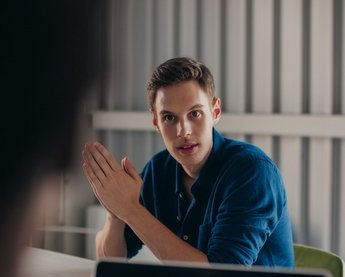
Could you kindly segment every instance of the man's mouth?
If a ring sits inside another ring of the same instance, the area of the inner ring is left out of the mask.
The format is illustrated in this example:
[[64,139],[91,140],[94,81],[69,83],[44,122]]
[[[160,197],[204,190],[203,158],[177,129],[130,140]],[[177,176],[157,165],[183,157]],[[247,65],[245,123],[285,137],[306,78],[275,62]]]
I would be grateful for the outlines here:
[[184,154],[189,154],[191,153],[197,148],[198,144],[185,144],[187,145],[182,145],[177,147],[177,148],[179,151],[180,152]]

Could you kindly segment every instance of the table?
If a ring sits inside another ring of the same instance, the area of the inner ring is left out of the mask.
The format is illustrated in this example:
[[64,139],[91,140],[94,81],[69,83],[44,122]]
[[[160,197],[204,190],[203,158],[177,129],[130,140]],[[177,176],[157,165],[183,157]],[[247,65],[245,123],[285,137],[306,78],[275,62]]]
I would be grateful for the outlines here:
[[25,277],[88,277],[92,276],[94,269],[95,269],[96,261],[65,254],[47,250],[35,248],[27,248],[25,255],[24,260],[20,269],[20,277]]

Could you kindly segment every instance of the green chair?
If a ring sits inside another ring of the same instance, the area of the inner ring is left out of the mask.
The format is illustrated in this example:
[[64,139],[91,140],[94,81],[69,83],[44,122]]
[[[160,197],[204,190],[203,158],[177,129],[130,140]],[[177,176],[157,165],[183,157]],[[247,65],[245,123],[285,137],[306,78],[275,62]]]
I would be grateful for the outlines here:
[[299,244],[294,244],[295,266],[297,268],[320,268],[328,270],[332,275],[334,277],[345,277],[344,270],[344,262],[342,258],[330,252],[325,251],[317,248],[305,245]]

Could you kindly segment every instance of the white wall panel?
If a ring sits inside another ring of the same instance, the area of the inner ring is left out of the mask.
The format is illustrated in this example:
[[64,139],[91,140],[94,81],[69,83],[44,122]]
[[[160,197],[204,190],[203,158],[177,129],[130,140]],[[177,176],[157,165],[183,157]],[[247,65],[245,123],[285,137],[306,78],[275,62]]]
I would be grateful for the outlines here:
[[[154,59],[153,47],[154,45],[154,16],[153,0],[142,0],[140,2],[142,6],[138,8],[134,9],[134,17],[136,23],[134,33],[135,34],[133,60],[133,71],[131,77],[131,81],[133,84],[133,94],[135,94],[131,100],[133,104],[132,110],[144,110],[148,111],[148,103],[146,89],[146,83],[152,71]],[[153,148],[153,136],[148,132],[144,132],[139,135],[136,133],[129,134],[131,137],[131,145],[127,150],[129,159],[132,161],[139,172],[142,170],[142,165],[146,163],[152,152]],[[135,5],[139,5],[138,0]],[[144,144],[147,147],[143,147]]]
[[220,35],[221,1],[219,0],[215,0],[211,1],[207,0],[200,0],[201,6],[201,20],[200,45],[200,59],[206,64],[207,64],[213,75],[215,80],[216,95],[220,95],[219,88],[220,90],[220,64],[221,60],[220,53],[220,46],[221,40]]
[[[114,1],[107,1],[108,7],[106,14],[109,23],[106,29],[108,36],[108,40],[104,48],[108,63],[106,63],[107,69],[105,71],[107,74],[104,84],[104,98],[102,102],[102,108],[111,110],[114,109],[130,109],[130,102],[132,89],[126,85],[132,63],[131,58],[128,54],[128,50],[131,52],[132,41],[131,43],[132,36],[130,36],[128,30],[132,30],[133,15],[132,14],[133,8],[129,8],[133,2],[129,1],[127,4],[120,0],[116,0]],[[125,149],[126,145],[126,139],[123,139],[125,135],[112,132],[106,131],[101,134],[102,141],[112,152],[118,154],[120,149]],[[122,98],[118,91],[124,91]],[[121,44],[117,43],[122,40]],[[122,28],[125,24],[126,28]]]
[[[297,115],[301,113],[302,85],[302,17],[301,0],[291,0],[289,1],[281,1],[282,5],[281,16],[281,77],[281,112],[285,114],[290,114]],[[286,187],[289,208],[292,221],[295,241],[302,242],[305,238],[305,219],[302,212],[303,204],[302,190],[301,175],[301,139],[297,137],[281,137],[280,154],[280,166]]]
[[180,0],[179,18],[179,22],[176,26],[180,26],[179,30],[179,38],[180,44],[178,48],[178,56],[186,56],[195,57],[197,53],[197,45],[198,41],[197,36],[197,0]]
[[[306,115],[296,115],[268,114],[264,115],[260,114],[233,114],[223,113],[222,117],[217,128],[222,132],[229,133],[238,133],[236,134],[250,133],[254,135],[274,136],[297,137],[333,138],[345,138],[345,130],[338,127],[345,124],[345,117],[338,115],[328,116]],[[92,113],[93,121],[93,127],[97,130],[105,130],[154,131],[149,114],[146,110],[142,112],[135,111],[97,111]]]
[[[252,78],[252,102],[253,112],[267,114],[273,111],[272,103],[273,91],[273,55],[272,57],[273,49],[273,0],[257,0],[253,2],[253,38],[252,43],[253,67]],[[265,136],[253,136],[253,143],[260,147],[270,156],[272,156],[272,138]]]
[[116,14],[122,4],[118,1],[113,1],[108,3],[108,7],[109,7],[107,16],[108,20],[108,28],[107,30],[108,42],[106,46],[106,50],[108,54],[108,62],[107,64],[108,68],[107,72],[106,81],[104,84],[105,88],[105,98],[108,101],[104,101],[105,108],[111,110],[116,108],[115,103],[119,102],[115,93],[114,94],[114,89],[118,89],[120,87],[116,87],[117,83],[115,80],[115,76],[120,72],[117,71],[118,63],[116,62],[121,52],[121,49],[118,49],[115,43],[116,39],[118,39],[121,34],[117,29],[119,25],[117,23],[118,19],[112,15]]
[[[222,106],[225,111],[233,113],[245,113],[246,83],[245,75],[246,71],[246,2],[241,0],[230,0],[226,2],[226,12],[227,16],[226,19],[225,38],[226,36],[225,46],[227,54],[224,61],[225,65],[226,73],[225,91],[221,93],[224,97]],[[242,140],[244,140],[244,136],[237,134],[227,134],[232,138]]]
[[[331,114],[332,92],[332,45],[332,0],[311,0],[311,41],[310,90],[310,109],[312,114]],[[310,139],[310,159],[309,208],[310,216],[309,218],[310,242],[315,245],[324,249],[330,249],[331,221],[331,192],[332,186],[331,181],[332,149],[331,140],[325,139]]]
[[[123,68],[126,72],[125,78],[125,82],[123,90],[123,97],[126,101],[125,104],[124,109],[132,109],[131,99],[133,98],[134,81],[133,83],[134,61],[134,57],[133,53],[135,48],[134,47],[134,37],[135,25],[134,4],[135,0],[129,0],[124,3],[126,12],[126,17],[123,25],[125,30],[123,40],[124,38],[124,52],[126,59],[123,64]],[[118,95],[120,95],[120,92],[114,92]]]
[[[340,209],[339,214],[339,235],[340,233],[339,240],[339,254],[343,257],[345,257],[345,235],[344,237],[345,231],[345,138],[341,142],[341,148],[340,173],[340,201],[339,205]],[[344,18],[345,12],[345,1],[342,0],[342,16],[343,14],[342,21],[342,41],[341,39],[342,45],[342,72],[341,78],[342,82],[341,91],[341,98],[342,102],[341,109],[342,114],[345,115],[345,50],[344,52],[345,44],[345,22]],[[345,128],[345,126],[341,127]]]
[[154,63],[154,67],[164,62],[168,58],[172,58],[174,55],[175,38],[174,25],[178,23],[175,22],[175,17],[174,0],[167,0],[165,1],[157,0],[152,4],[156,6],[152,8],[157,12],[152,15],[154,22],[155,22],[153,28],[154,34],[154,41],[155,45],[153,47]]
[[[154,15],[152,15],[154,23],[153,28],[154,43],[152,51],[153,53],[153,66],[152,70],[157,66],[162,63],[166,61],[167,59],[172,58],[176,55],[177,47],[177,37],[175,28],[179,23],[176,19],[177,10],[175,5],[176,1],[174,0],[165,0],[167,1],[156,0],[153,4]],[[150,152],[149,156],[158,151],[165,148],[161,138],[158,134],[152,134],[151,139],[149,143],[146,148]]]

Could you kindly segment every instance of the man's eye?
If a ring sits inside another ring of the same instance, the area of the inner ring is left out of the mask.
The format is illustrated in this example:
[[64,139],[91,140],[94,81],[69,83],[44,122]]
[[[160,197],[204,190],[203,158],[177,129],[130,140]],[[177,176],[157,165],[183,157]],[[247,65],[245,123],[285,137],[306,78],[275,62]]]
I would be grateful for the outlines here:
[[165,119],[163,120],[169,122],[174,120],[176,118],[172,115],[165,115],[163,118]]
[[192,117],[197,118],[201,116],[201,113],[198,111],[192,111],[191,114]]

